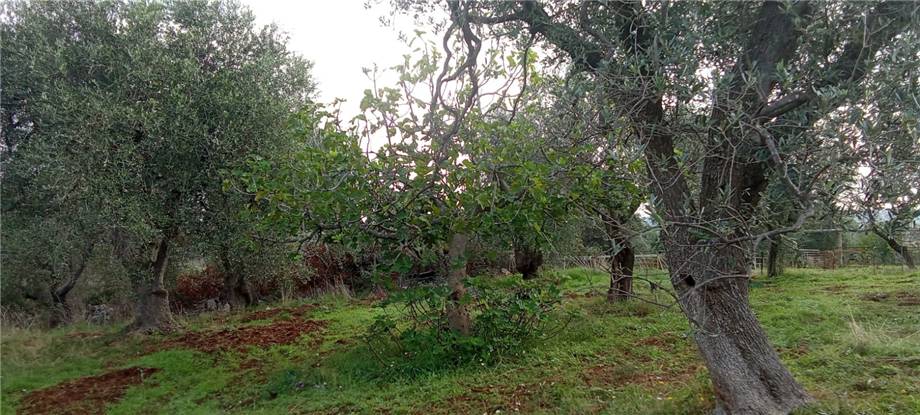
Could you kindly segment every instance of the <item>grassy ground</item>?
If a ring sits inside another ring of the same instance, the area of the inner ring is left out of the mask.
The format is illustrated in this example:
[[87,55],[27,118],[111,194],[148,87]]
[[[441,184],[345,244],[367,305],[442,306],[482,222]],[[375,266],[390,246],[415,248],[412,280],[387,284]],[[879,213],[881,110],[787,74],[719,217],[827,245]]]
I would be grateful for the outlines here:
[[[474,366],[408,379],[374,380],[381,369],[359,338],[379,310],[358,300],[331,297],[319,300],[308,318],[327,321],[325,328],[285,345],[209,354],[195,350],[158,348],[170,337],[125,337],[117,334],[118,327],[78,326],[46,332],[6,329],[2,338],[2,413],[13,413],[28,392],[69,380],[134,365],[161,369],[141,384],[130,388],[122,399],[105,408],[111,414],[156,413],[484,413],[515,412],[536,413],[701,414],[711,410],[713,398],[705,369],[688,337],[690,328],[677,310],[636,302],[609,306],[601,295],[606,279],[602,274],[585,270],[567,270],[565,307],[577,313],[563,331],[519,357],[491,367]],[[786,364],[819,402],[802,413],[829,414],[920,414],[920,275],[889,268],[865,268],[829,271],[793,270],[774,280],[755,279],[752,292],[753,306]],[[198,315],[184,322],[190,331],[272,324],[269,319],[244,322],[240,315]],[[639,272],[648,278],[664,280],[664,276]],[[646,294],[648,284],[636,283]]]

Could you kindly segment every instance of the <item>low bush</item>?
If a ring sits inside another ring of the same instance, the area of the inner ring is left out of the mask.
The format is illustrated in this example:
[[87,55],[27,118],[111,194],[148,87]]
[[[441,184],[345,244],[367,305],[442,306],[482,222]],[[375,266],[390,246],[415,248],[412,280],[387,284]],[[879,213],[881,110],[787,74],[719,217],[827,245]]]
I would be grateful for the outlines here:
[[447,326],[446,311],[448,291],[445,287],[420,287],[394,292],[380,305],[384,310],[369,327],[364,339],[368,348],[384,369],[385,377],[415,376],[470,364],[489,365],[521,355],[540,341],[559,331],[570,319],[560,318],[562,297],[557,280],[542,279],[525,281],[519,276],[501,278],[476,277],[467,281],[468,295],[463,299],[470,308],[473,329],[469,336],[451,331]]
[[205,269],[198,272],[192,272],[179,275],[176,280],[176,286],[170,297],[171,307],[173,311],[178,313],[197,311],[208,299],[217,299],[223,286],[224,280],[222,272],[216,267],[208,265]]

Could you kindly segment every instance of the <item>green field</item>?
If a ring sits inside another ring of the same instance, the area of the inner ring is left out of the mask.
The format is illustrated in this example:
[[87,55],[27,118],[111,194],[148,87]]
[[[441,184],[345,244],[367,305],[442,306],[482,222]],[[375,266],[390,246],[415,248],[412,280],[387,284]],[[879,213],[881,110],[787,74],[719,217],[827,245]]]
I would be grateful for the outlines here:
[[[388,376],[362,340],[362,333],[380,310],[367,300],[338,297],[319,298],[303,318],[323,321],[323,326],[288,344],[242,350],[202,352],[178,347],[177,336],[121,336],[118,328],[81,325],[50,331],[5,328],[2,337],[2,413],[14,413],[27,393],[78,378],[130,367],[159,368],[105,408],[107,413],[260,413],[509,413],[702,414],[712,410],[713,398],[705,370],[688,335],[690,327],[677,310],[635,301],[614,305],[606,304],[602,295],[606,278],[600,273],[578,269],[563,271],[567,293],[564,305],[574,316],[556,334],[522,354],[492,366],[474,365],[407,378]],[[830,414],[920,414],[920,274],[887,267],[825,271],[793,270],[774,280],[755,279],[752,291],[753,306],[786,364],[818,402],[803,413]],[[295,311],[281,311],[262,319],[245,318],[265,306],[236,313],[203,315],[180,320],[188,332],[265,326],[296,318]],[[646,284],[637,282],[639,290],[649,295]],[[640,270],[643,277],[664,279],[663,275],[648,275]],[[297,303],[272,307],[297,307]]]

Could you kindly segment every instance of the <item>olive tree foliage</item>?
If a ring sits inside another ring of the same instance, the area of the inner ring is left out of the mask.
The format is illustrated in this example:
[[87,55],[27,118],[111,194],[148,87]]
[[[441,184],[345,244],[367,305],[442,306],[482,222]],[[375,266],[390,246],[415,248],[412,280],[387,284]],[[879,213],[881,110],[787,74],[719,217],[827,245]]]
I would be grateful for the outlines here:
[[889,131],[899,137],[892,142],[871,147],[864,175],[860,175],[855,181],[852,191],[851,208],[863,224],[864,229],[876,234],[900,257],[909,269],[914,269],[916,265],[908,247],[903,244],[903,236],[906,231],[913,228],[920,217],[920,195],[917,195],[920,178],[918,162],[920,154],[919,143],[916,133],[909,133],[916,130],[916,124],[894,127],[898,131]]
[[903,64],[891,71],[874,73],[872,81],[875,86],[859,106],[850,110],[859,113],[860,123],[846,124],[846,128],[858,135],[861,141],[859,164],[859,174],[854,174],[849,187],[842,198],[843,212],[857,217],[864,230],[872,232],[884,240],[910,270],[916,267],[909,248],[903,244],[903,234],[920,220],[920,98],[917,93],[920,88],[920,71],[917,67],[916,56],[893,56]]
[[95,235],[88,234],[77,224],[51,217],[36,220],[32,217],[20,217],[16,215],[4,215],[3,239],[4,243],[2,258],[4,266],[3,293],[4,305],[9,308],[38,311],[47,315],[49,325],[54,326],[68,322],[73,318],[68,296],[84,274],[99,240]]
[[256,28],[252,13],[235,2],[171,1],[162,3],[57,1],[53,2],[8,2],[3,5],[3,70],[4,173],[15,170],[25,181],[40,179],[57,198],[79,191],[81,204],[60,206],[65,215],[84,205],[100,218],[93,227],[109,240],[137,290],[136,320],[131,327],[144,330],[168,328],[171,322],[163,280],[171,248],[180,243],[236,232],[239,228],[220,218],[238,210],[240,199],[227,199],[221,189],[221,174],[253,153],[271,154],[282,151],[289,141],[285,129],[288,116],[307,102],[314,86],[309,74],[310,63],[286,50],[286,38],[274,27]]
[[[593,104],[603,113],[602,122],[615,124],[630,132],[628,140],[642,152],[657,222],[662,224],[661,236],[672,285],[681,308],[696,329],[695,339],[715,386],[718,413],[787,413],[811,400],[781,362],[749,306],[748,291],[752,255],[761,241],[799,228],[815,210],[813,193],[830,167],[848,159],[859,144],[858,138],[835,127],[845,122],[858,125],[861,115],[852,111],[868,90],[878,89],[867,75],[912,70],[918,50],[916,3],[722,2],[503,2],[449,1],[450,25],[463,39],[536,38],[539,44],[555,52],[555,61],[569,63],[571,81],[595,92]],[[761,232],[756,210],[771,179],[785,185],[801,211],[790,225]],[[431,13],[428,2],[394,1],[395,9],[416,14]],[[808,147],[811,161],[795,181],[789,164]],[[899,77],[885,81],[913,96],[915,85]],[[855,115],[855,120],[842,120],[842,114]],[[787,146],[796,141],[810,145]]]

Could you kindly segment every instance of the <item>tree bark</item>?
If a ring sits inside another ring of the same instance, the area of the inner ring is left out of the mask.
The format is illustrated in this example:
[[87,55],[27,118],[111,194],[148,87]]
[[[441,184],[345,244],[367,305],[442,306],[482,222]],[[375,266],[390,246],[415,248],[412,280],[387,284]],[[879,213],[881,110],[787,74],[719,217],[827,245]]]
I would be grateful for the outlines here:
[[168,292],[164,287],[164,278],[168,262],[170,238],[166,235],[157,243],[157,250],[155,258],[149,267],[153,277],[146,283],[139,281],[136,286],[137,299],[134,321],[127,327],[127,331],[145,333],[173,331],[173,322],[168,300]]
[[455,233],[452,237],[449,245],[447,271],[449,288],[451,290],[447,304],[447,320],[449,328],[454,331],[463,335],[469,335],[471,331],[471,323],[468,308],[464,301],[466,294],[466,290],[462,280],[466,277],[466,249],[468,242],[468,236],[461,233]]
[[52,302],[52,309],[49,324],[52,328],[71,322],[73,317],[71,307],[67,300],[68,295],[76,285],[79,280],[82,276],[89,258],[95,245],[95,240],[89,239],[84,245],[83,249],[79,252],[75,270],[71,262],[67,281],[59,287],[50,289],[50,293]]
[[72,310],[69,303],[67,302],[66,293],[63,295],[58,295],[54,289],[51,290],[51,299],[52,301],[48,324],[52,328],[58,327],[70,323],[72,320]]
[[543,261],[543,257],[542,252],[538,249],[525,244],[520,245],[515,245],[514,253],[515,265],[516,270],[521,273],[524,280],[535,278]]
[[872,230],[887,243],[891,249],[895,251],[901,257],[908,269],[912,270],[916,269],[916,266],[912,256],[908,248],[900,243],[893,237],[887,235],[877,229]]
[[770,279],[781,275],[783,271],[781,257],[782,259],[782,251],[781,242],[775,238],[770,241],[767,260],[767,275]]
[[[800,30],[793,19],[810,15],[810,2],[796,2],[791,9],[781,2],[765,1],[751,25],[750,39],[739,59],[727,91],[718,92],[709,124],[708,156],[704,160],[699,188],[691,189],[684,172],[688,164],[676,156],[673,133],[664,118],[663,97],[652,78],[661,73],[657,57],[646,52],[661,53],[656,44],[661,38],[642,21],[646,15],[643,7],[635,7],[628,25],[619,30],[628,55],[636,55],[640,82],[646,82],[634,93],[640,98],[623,106],[630,109],[645,154],[651,187],[657,198],[656,208],[665,219],[662,234],[671,279],[686,315],[697,327],[696,341],[710,373],[717,396],[716,414],[785,414],[809,402],[808,395],[782,364],[748,304],[749,262],[745,256],[753,247],[719,243],[719,237],[733,238],[746,233],[743,222],[732,225],[735,231],[709,237],[690,237],[690,228],[725,221],[743,221],[757,205],[767,181],[765,174],[769,164],[756,154],[763,149],[756,133],[736,125],[762,123],[814,102],[813,94],[804,94],[792,105],[770,106],[768,100],[777,82],[780,64],[796,61]],[[875,53],[909,24],[908,2],[884,2],[869,12],[865,31],[844,43],[839,59],[829,67],[830,76],[816,82],[813,89],[858,81],[871,69]],[[484,25],[517,20],[571,56],[575,68],[601,73],[605,49],[565,23],[556,23],[538,2],[530,1],[510,15],[473,20]],[[739,121],[732,118],[740,111],[750,118]]]
[[622,238],[617,238],[616,243],[619,247],[619,251],[611,257],[610,285],[607,295],[608,302],[616,302],[628,300],[633,294],[632,286],[633,280],[633,274],[635,259],[635,254],[632,246],[628,239]]
[[[734,245],[719,248],[701,245],[688,244],[689,238],[676,238],[668,237],[665,244],[669,247],[667,257],[671,281],[680,299],[680,305],[696,329],[694,338],[709,371],[716,397],[716,414],[787,414],[809,402],[810,398],[782,363],[750,307],[748,293],[750,275],[749,262],[745,257],[746,247]],[[676,233],[686,235],[684,230],[676,230]]]
[[76,271],[71,274],[67,282],[63,285],[57,288],[52,288],[50,291],[52,303],[52,310],[49,323],[50,327],[55,327],[72,322],[72,310],[67,300],[67,296],[73,288],[85,269],[85,260],[81,260]]
[[234,267],[228,250],[224,249],[221,253],[221,263],[223,270],[223,285],[221,295],[222,302],[230,304],[231,308],[241,308],[254,304],[254,297],[250,285],[244,276],[238,271],[237,267]]

